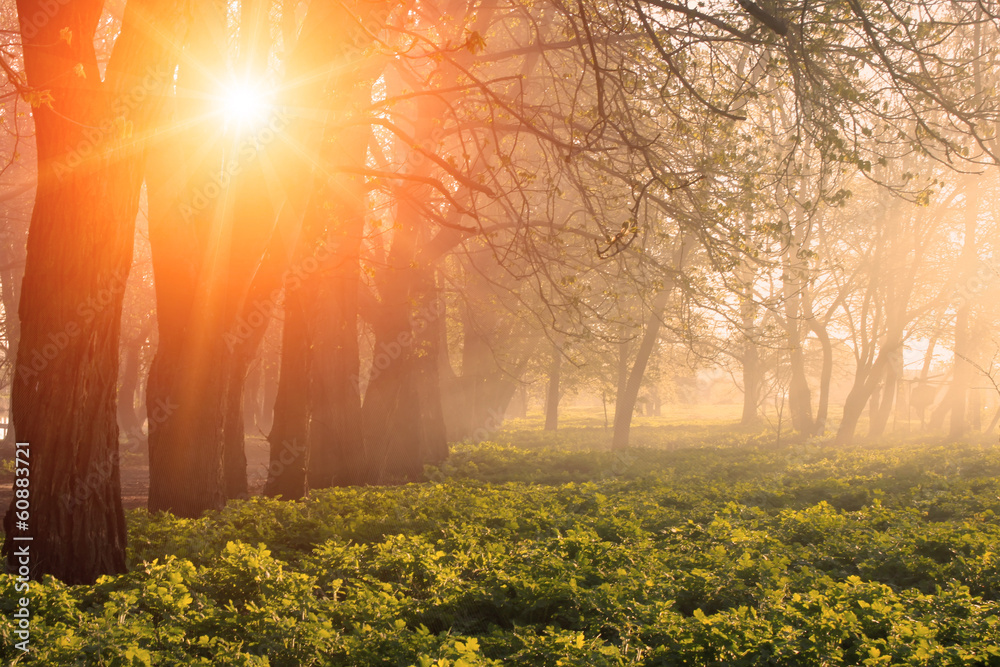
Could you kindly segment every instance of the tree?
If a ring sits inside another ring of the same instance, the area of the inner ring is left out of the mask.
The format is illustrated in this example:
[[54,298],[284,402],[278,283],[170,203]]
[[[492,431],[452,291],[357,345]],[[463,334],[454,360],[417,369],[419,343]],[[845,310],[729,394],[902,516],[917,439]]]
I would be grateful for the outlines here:
[[[17,376],[13,389],[13,421],[18,440],[31,444],[31,509],[28,533],[32,538],[35,574],[49,573],[69,583],[91,583],[100,575],[125,570],[125,528],[119,488],[116,407],[120,321],[124,289],[131,263],[133,231],[143,173],[145,137],[177,56],[173,47],[184,14],[174,2],[147,0],[130,2],[102,81],[93,42],[103,3],[92,1],[60,6],[26,0],[18,3],[26,79],[17,88],[32,104],[37,144],[38,180],[19,308],[21,326]],[[5,556],[14,564],[14,544],[16,507],[12,504],[5,518]],[[86,501],[78,491],[81,484],[87,487]]]

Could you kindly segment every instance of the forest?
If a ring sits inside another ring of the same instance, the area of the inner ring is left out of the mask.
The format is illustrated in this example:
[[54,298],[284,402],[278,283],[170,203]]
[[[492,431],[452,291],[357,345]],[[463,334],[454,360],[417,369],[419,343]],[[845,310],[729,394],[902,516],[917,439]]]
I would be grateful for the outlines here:
[[990,203],[1000,196],[1000,3],[976,0],[0,0],[0,474],[5,572],[0,574],[0,656],[6,664],[79,665],[1000,665],[1000,336],[1000,221]]

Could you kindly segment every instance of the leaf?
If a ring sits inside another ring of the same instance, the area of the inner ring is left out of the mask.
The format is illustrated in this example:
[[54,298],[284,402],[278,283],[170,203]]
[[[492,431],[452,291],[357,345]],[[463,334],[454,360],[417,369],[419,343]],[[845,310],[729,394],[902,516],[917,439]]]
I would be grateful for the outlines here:
[[477,54],[485,50],[485,41],[478,31],[473,31],[469,36],[466,42],[465,47],[470,53]]
[[71,45],[73,33],[68,27],[62,27],[59,32],[59,41],[66,41],[67,45]]
[[33,108],[37,108],[43,105],[48,106],[51,110],[54,98],[50,90],[46,90],[29,89],[21,92],[22,98]]

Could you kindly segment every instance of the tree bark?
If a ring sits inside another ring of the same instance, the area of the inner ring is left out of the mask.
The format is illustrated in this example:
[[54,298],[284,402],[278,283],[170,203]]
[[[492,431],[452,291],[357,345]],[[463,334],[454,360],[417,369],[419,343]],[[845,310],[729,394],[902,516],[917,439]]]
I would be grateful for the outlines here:
[[[5,315],[4,322],[4,336],[7,342],[4,364],[12,382],[17,379],[17,360],[20,337],[19,302],[26,253],[27,221],[15,221],[5,214],[3,222],[2,239],[0,239],[0,264],[3,268],[0,272],[0,291]],[[12,416],[7,413],[7,427],[2,442],[5,452],[12,451],[15,441]]]
[[553,341],[548,377],[548,384],[546,397],[545,416],[545,422],[544,429],[548,431],[555,431],[558,427],[558,417],[560,390],[560,383],[562,356],[562,352],[559,345]]
[[418,354],[419,366],[416,384],[421,400],[421,411],[422,443],[421,458],[424,463],[438,466],[447,459],[449,452],[442,397],[440,372],[443,365],[439,358],[447,353],[444,326],[445,304],[431,271],[424,271],[421,289],[424,295],[424,312],[439,314],[424,321],[418,317],[413,321],[417,341],[414,347]]
[[[227,391],[232,355],[223,340],[234,307],[227,297],[230,233],[225,220],[226,210],[207,190],[221,168],[224,153],[221,128],[210,102],[218,84],[205,68],[206,63],[225,62],[225,44],[219,44],[219,34],[225,34],[225,4],[217,0],[196,5],[188,55],[177,74],[177,87],[190,93],[177,101],[175,122],[185,130],[180,135],[163,139],[151,158],[147,188],[149,207],[149,229],[157,296],[158,345],[147,381],[147,407],[149,418],[149,509],[192,518],[224,504],[223,449]],[[166,416],[157,420],[155,411],[166,412]]]
[[752,333],[748,333],[743,345],[742,364],[743,386],[743,404],[741,420],[741,426],[750,426],[757,425],[760,421],[760,396],[763,386],[763,370],[760,358],[758,344],[752,337]]
[[130,344],[126,346],[120,386],[118,396],[118,422],[120,430],[125,436],[128,442],[132,443],[143,440],[141,429],[142,421],[136,409],[136,400],[139,389],[142,351],[152,331],[153,321],[148,320]]
[[414,381],[419,369],[414,354],[414,332],[411,324],[413,303],[423,302],[423,295],[414,292],[414,261],[422,220],[418,203],[427,193],[420,187],[410,185],[400,200],[397,226],[392,242],[387,265],[383,270],[379,286],[381,301],[372,319],[375,332],[375,351],[362,411],[366,447],[365,482],[377,484],[396,483],[419,480],[422,475],[421,451],[426,448],[422,442],[420,395]]
[[816,415],[814,422],[813,434],[821,436],[825,433],[828,416],[833,367],[833,349],[831,340],[825,325],[814,319],[810,319],[810,327],[816,335],[820,343],[822,354],[822,365],[819,383],[819,392]]
[[[971,362],[973,351],[973,344],[970,333],[970,299],[963,299],[957,309],[955,327],[954,374],[948,397],[951,413],[949,428],[949,438],[961,438],[968,430],[967,415],[967,398],[974,374],[974,369]],[[965,228],[965,235],[961,257],[961,264],[969,276],[975,269],[977,255],[976,242],[979,202],[979,194],[978,181],[971,178],[966,187]]]
[[297,289],[286,294],[285,317],[282,338],[282,360],[272,427],[268,437],[270,448],[268,477],[263,494],[272,497],[280,495],[287,500],[300,499],[308,490],[306,477],[309,428],[308,336],[302,299]]
[[261,426],[263,409],[262,398],[262,381],[264,374],[263,361],[258,359],[255,363],[251,363],[244,385],[243,414],[244,432],[255,432]]
[[801,318],[801,308],[802,294],[807,288],[798,272],[801,270],[797,260],[793,262],[792,254],[799,248],[799,236],[801,232],[796,231],[787,251],[783,263],[783,287],[785,306],[785,327],[789,351],[790,377],[788,391],[788,405],[793,428],[800,433],[809,434],[813,432],[814,427],[811,404],[811,393],[805,369],[805,362],[803,326]]
[[[120,496],[116,402],[118,385],[120,323],[125,284],[130,269],[144,158],[142,140],[126,141],[112,130],[116,117],[132,123],[137,139],[145,136],[165,79],[183,12],[173,2],[138,0],[129,3],[103,82],[92,42],[103,4],[95,0],[64,4],[19,0],[27,86],[51,92],[52,102],[34,108],[39,177],[30,227],[20,306],[21,337],[12,400],[14,426],[18,441],[29,443],[30,517],[21,519],[16,496],[6,515],[4,551],[8,566],[17,569],[16,537],[30,536],[32,578],[47,572],[69,584],[92,584],[100,575],[124,572],[126,532]],[[37,26],[31,17],[53,11],[51,19]],[[74,39],[60,40],[60,30],[69,30]],[[102,128],[99,133],[83,134],[88,128]],[[141,88],[144,102],[134,99]],[[82,65],[82,78],[73,70]],[[27,529],[14,521],[27,521]]]
[[885,432],[896,401],[903,362],[903,350],[902,341],[896,341],[893,346],[889,363],[884,366],[880,390],[873,392],[871,400],[871,419],[869,431],[869,437],[880,437]]
[[651,305],[649,318],[632,367],[622,390],[620,390],[616,400],[612,446],[613,451],[628,448],[632,416],[648,361],[658,340],[663,315],[669,296],[669,291],[663,290],[655,296]]
[[[315,199],[305,228],[315,247],[322,248],[323,261],[318,263],[318,270],[307,278],[310,308],[307,319],[310,339],[310,387],[311,415],[308,482],[310,489],[361,483],[365,446],[359,381],[360,359],[358,328],[361,247],[365,223],[367,187],[362,176],[338,175],[326,183]],[[329,137],[326,142],[338,162],[359,168],[364,166],[371,133],[356,131]],[[366,103],[371,99],[371,80],[343,80],[339,86],[342,96]],[[336,211],[332,221],[328,210]]]

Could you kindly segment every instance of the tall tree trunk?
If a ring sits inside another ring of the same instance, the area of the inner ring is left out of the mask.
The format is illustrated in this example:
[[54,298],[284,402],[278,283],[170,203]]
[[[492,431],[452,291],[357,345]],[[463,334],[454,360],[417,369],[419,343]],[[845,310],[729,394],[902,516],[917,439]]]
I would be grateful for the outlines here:
[[819,393],[813,434],[821,436],[825,433],[828,416],[833,367],[833,349],[831,340],[825,325],[811,318],[809,322],[811,328],[816,335],[820,343],[822,354],[822,364],[819,385]]
[[[535,341],[519,341],[510,334],[505,336],[503,326],[511,326],[509,321],[481,311],[466,304],[463,317],[462,376],[446,378],[443,382],[444,404],[449,440],[469,439],[482,440],[500,428],[508,406],[518,388],[517,378],[521,377],[534,352]],[[500,365],[495,347],[504,343],[507,363]],[[484,334],[483,330],[492,331],[495,335],[492,340]]]
[[[3,222],[4,227],[0,232],[2,236],[0,243],[0,267],[0,295],[5,313],[4,330],[7,346],[4,363],[13,381],[17,379],[17,362],[20,337],[19,304],[26,249],[27,224],[16,222],[5,214]],[[3,446],[14,447],[15,439],[12,418],[9,413],[3,416],[7,418],[7,426],[3,439]]]
[[414,336],[411,324],[413,303],[423,301],[423,296],[412,291],[414,274],[413,259],[415,255],[422,219],[417,202],[426,193],[416,186],[410,186],[399,205],[398,225],[394,235],[388,261],[379,284],[381,303],[373,320],[375,335],[375,352],[362,412],[366,447],[366,459],[363,473],[367,482],[379,484],[415,481],[422,476],[421,452],[423,448],[419,389],[413,383],[419,367],[414,353]]
[[[365,445],[359,382],[360,362],[358,327],[361,247],[367,208],[367,188],[363,178],[355,175],[339,175],[329,179],[314,202],[304,229],[315,245],[324,249],[317,271],[306,280],[310,305],[307,318],[310,338],[310,385],[311,417],[309,453],[309,488],[320,488],[356,484],[362,482]],[[338,162],[359,169],[364,168],[371,132],[354,131],[349,133],[341,132],[327,139],[331,157],[335,156]],[[355,80],[344,77],[338,86],[342,98],[354,99],[356,104],[370,104],[372,81],[366,77]],[[331,220],[329,209],[335,212]]]
[[[235,185],[236,195],[232,208],[235,222],[247,231],[233,237],[230,265],[229,299],[234,303],[243,304],[235,321],[229,320],[223,339],[230,362],[225,384],[222,461],[225,498],[246,498],[249,494],[245,448],[246,419],[245,398],[247,379],[277,303],[281,285],[281,271],[286,267],[283,231],[274,229],[275,213],[261,163],[255,161],[241,173]],[[246,276],[253,276],[243,294]]]
[[[798,432],[805,434],[811,434],[815,428],[811,412],[811,393],[805,370],[805,358],[802,337],[797,335],[795,344],[790,351],[790,379],[788,393],[788,402],[790,415],[793,426]],[[800,330],[802,325],[796,324],[795,329]]]
[[865,383],[856,381],[845,400],[842,419],[838,427],[835,443],[839,445],[848,443],[853,439],[858,423],[870,396],[870,392]]
[[243,405],[245,384],[244,360],[234,360],[226,386],[225,410],[223,424],[223,467],[224,491],[226,499],[244,499],[249,497],[249,489],[247,473],[247,461],[245,451],[245,426]]
[[255,433],[260,426],[263,407],[262,398],[262,381],[264,374],[263,361],[259,359],[250,365],[244,385],[243,408],[243,414],[244,432],[250,432]]
[[741,426],[751,426],[760,423],[760,397],[763,387],[763,367],[760,359],[758,343],[752,338],[752,327],[743,344],[742,363],[743,389],[743,404],[741,420]]
[[263,353],[262,362],[263,368],[262,397],[259,427],[260,432],[268,433],[272,427],[279,384],[281,361],[280,333],[277,337],[277,342],[273,342],[271,338],[265,338],[263,345]]
[[[949,426],[949,437],[958,438],[964,435],[968,428],[966,411],[967,396],[975,373],[971,362],[973,351],[973,344],[970,333],[970,299],[963,299],[957,308],[955,326],[954,373],[952,383],[949,389],[948,401],[951,409],[951,418]],[[961,264],[969,276],[975,270],[977,255],[976,245],[977,223],[979,208],[979,193],[978,180],[970,179],[966,187],[965,226],[965,235],[961,257]]]
[[423,283],[421,290],[424,295],[425,312],[440,314],[424,322],[418,319],[413,322],[416,341],[414,348],[418,352],[419,366],[416,384],[421,400],[421,459],[426,464],[439,465],[447,459],[449,452],[443,405],[440,374],[442,367],[440,357],[447,354],[444,327],[445,305],[432,271],[422,271]]
[[553,342],[552,347],[552,353],[549,368],[545,410],[545,421],[544,430],[553,431],[557,430],[558,424],[558,415],[560,391],[560,382],[562,358],[562,352],[558,343]]
[[[612,449],[619,450],[628,448],[632,416],[647,364],[658,339],[663,316],[670,294],[673,290],[676,279],[671,277],[663,289],[655,295],[650,306],[650,316],[631,371],[624,388],[616,398],[616,404],[612,442]],[[688,250],[687,239],[682,237],[678,241],[674,249],[673,264],[678,271],[683,268]]]
[[[35,90],[50,90],[53,102],[33,108],[38,160],[38,183],[30,227],[20,307],[21,337],[11,403],[17,440],[29,443],[29,509],[18,508],[16,496],[5,517],[4,554],[12,571],[19,569],[18,550],[28,544],[32,576],[48,573],[70,584],[93,583],[99,575],[124,572],[126,532],[120,496],[116,410],[120,324],[125,283],[131,266],[135,218],[138,210],[144,157],[141,141],[125,142],[111,132],[85,133],[88,129],[113,127],[114,118],[124,115],[138,137],[146,136],[154,104],[165,86],[171,52],[167,44],[178,38],[175,24],[184,13],[172,3],[149,0],[130,1],[103,82],[92,41],[104,4],[95,0],[64,4],[22,0],[18,1],[27,84]],[[38,26],[31,17],[51,14],[51,19]],[[59,31],[68,31],[73,40],[61,40]],[[142,89],[144,101],[136,101],[135,91]],[[83,77],[72,70],[82,66]]]
[[299,499],[305,495],[308,489],[306,476],[309,428],[308,336],[302,299],[298,289],[286,294],[285,315],[282,337],[281,367],[272,425],[268,438],[270,446],[270,462],[264,494],[272,497],[280,495],[287,500]]
[[[232,217],[241,232],[233,234],[229,260],[229,300],[235,303],[244,302],[243,286],[249,281],[246,304],[242,309],[242,316],[234,325],[230,322],[231,334],[238,327],[243,329],[240,336],[232,336],[226,342],[232,361],[225,380],[223,403],[223,468],[225,498],[247,498],[249,494],[245,448],[246,421],[245,416],[246,381],[274,306],[262,309],[256,306],[269,300],[263,290],[276,288],[274,281],[260,280],[267,254],[273,244],[275,212],[261,160],[255,160],[247,164],[234,178],[233,188]],[[269,0],[242,0],[240,4],[239,29],[239,59],[236,66],[239,78],[250,81],[262,79],[266,73],[270,48]]]
[[649,317],[642,339],[636,353],[636,357],[623,389],[616,398],[612,449],[617,450],[628,448],[632,415],[648,362],[658,340],[663,315],[670,293],[665,290],[655,296],[651,305]]
[[869,431],[869,437],[879,437],[884,434],[896,400],[903,361],[903,350],[902,341],[895,341],[892,346],[891,361],[884,365],[880,391],[874,391],[871,400],[871,419]]
[[[620,410],[625,409],[625,403],[622,399],[626,396],[629,376],[629,341],[623,339],[618,345],[616,388],[615,410],[616,418]],[[633,403],[632,409],[634,409]]]
[[870,368],[859,368],[851,389],[845,401],[842,418],[835,439],[836,444],[847,444],[852,440],[865,407],[871,398],[883,376],[886,368],[890,363],[891,356],[898,351],[894,348],[886,347],[879,351],[878,355]]
[[[204,65],[225,62],[225,44],[218,39],[225,31],[225,4],[220,0],[197,4],[187,57],[177,73],[177,86],[190,94],[178,99],[175,120],[184,133],[163,140],[151,158],[148,182],[149,228],[157,297],[158,345],[147,381],[147,403],[149,414],[149,510],[170,511],[179,516],[193,517],[224,504],[223,439],[228,380],[233,356],[223,341],[233,307],[227,297],[230,235],[224,206],[217,205],[218,188],[210,189],[222,168],[223,150],[222,131],[210,100],[218,85]],[[168,418],[154,420],[155,410],[169,410]]]
[[152,332],[153,321],[148,319],[130,345],[125,346],[124,360],[118,398],[118,423],[128,442],[134,443],[143,439],[141,431],[142,421],[136,409],[136,395],[139,390],[142,350]]
[[[793,261],[792,254],[800,248],[797,238],[790,243],[783,262],[783,277],[782,286],[785,304],[785,327],[789,353],[790,377],[788,391],[788,405],[793,428],[800,433],[808,434],[813,432],[814,426],[811,410],[811,393],[806,375],[804,346],[805,342],[804,328],[801,316],[801,304],[803,291],[808,289],[803,278],[799,273],[802,270],[797,259]],[[793,232],[798,237],[800,232]]]

